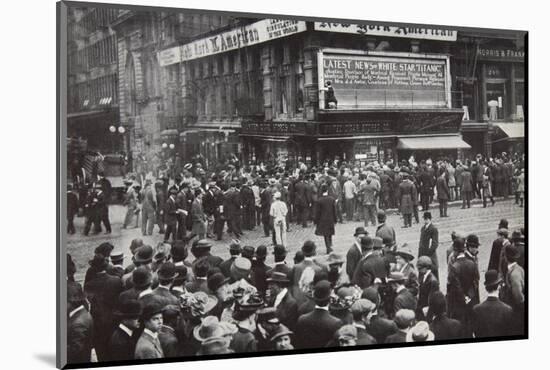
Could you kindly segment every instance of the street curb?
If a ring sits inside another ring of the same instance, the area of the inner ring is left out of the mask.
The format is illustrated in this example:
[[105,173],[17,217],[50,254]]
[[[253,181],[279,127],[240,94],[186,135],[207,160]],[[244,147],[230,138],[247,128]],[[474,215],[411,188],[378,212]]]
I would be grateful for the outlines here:
[[[451,208],[462,207],[462,200],[460,200],[456,201],[448,202],[448,208]],[[504,199],[504,197],[494,197],[495,202],[500,201],[506,201],[515,200],[513,196],[511,196],[507,198],[509,199]],[[471,206],[475,205],[479,205],[482,204],[482,199],[476,198],[471,200],[470,204]],[[394,208],[389,208],[385,210],[386,214],[396,214],[398,213],[398,209]],[[430,210],[438,210],[439,204],[438,202],[434,202],[430,203]],[[488,204],[490,204],[490,200],[487,200]]]

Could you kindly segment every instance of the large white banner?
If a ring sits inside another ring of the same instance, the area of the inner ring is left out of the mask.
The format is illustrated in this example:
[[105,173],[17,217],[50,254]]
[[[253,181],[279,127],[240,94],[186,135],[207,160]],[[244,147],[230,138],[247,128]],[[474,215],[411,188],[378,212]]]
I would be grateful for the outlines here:
[[326,22],[315,22],[314,27],[315,31],[337,32],[344,33],[379,36],[424,39],[444,41],[456,41],[457,37],[457,31],[455,30],[437,27],[395,26],[387,26],[367,24],[353,24]]
[[298,33],[306,30],[306,24],[304,21],[273,19],[265,19],[249,25],[205,38],[184,45],[171,48],[161,51],[158,56],[160,66],[166,66],[186,61],[204,57],[253,45],[276,39]]

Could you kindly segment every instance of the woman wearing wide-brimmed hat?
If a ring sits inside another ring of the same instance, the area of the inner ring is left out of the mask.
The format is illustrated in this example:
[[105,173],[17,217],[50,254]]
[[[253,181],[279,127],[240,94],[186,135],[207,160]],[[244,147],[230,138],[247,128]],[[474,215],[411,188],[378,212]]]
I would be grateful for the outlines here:
[[416,268],[412,262],[415,258],[409,246],[406,243],[394,253],[396,263],[391,265],[391,272],[397,271],[402,273],[407,278],[405,285],[415,296],[418,292],[418,273]]

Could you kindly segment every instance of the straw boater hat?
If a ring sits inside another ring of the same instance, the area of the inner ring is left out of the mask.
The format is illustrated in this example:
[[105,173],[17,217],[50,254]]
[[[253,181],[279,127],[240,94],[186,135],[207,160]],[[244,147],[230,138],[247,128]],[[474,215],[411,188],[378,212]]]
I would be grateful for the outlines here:
[[193,330],[193,336],[197,341],[201,343],[210,338],[217,337],[222,337],[225,332],[220,324],[219,319],[215,316],[206,316],[202,321],[200,325],[196,326]]
[[251,270],[251,263],[249,259],[241,257],[237,257],[231,266],[230,271],[231,277],[236,280],[246,279],[249,275]]
[[434,333],[430,331],[428,323],[425,321],[419,321],[412,329],[407,332],[406,337],[406,342],[415,342],[434,341]]

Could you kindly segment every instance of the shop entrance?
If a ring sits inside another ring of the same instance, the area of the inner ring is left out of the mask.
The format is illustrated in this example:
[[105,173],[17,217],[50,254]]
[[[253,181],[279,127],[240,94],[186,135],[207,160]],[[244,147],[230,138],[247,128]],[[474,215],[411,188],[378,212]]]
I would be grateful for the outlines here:
[[507,109],[506,98],[507,94],[505,81],[500,82],[495,82],[487,83],[486,87],[487,87],[486,93],[487,95],[487,109],[489,120],[493,121],[498,120],[503,120],[507,113]]

